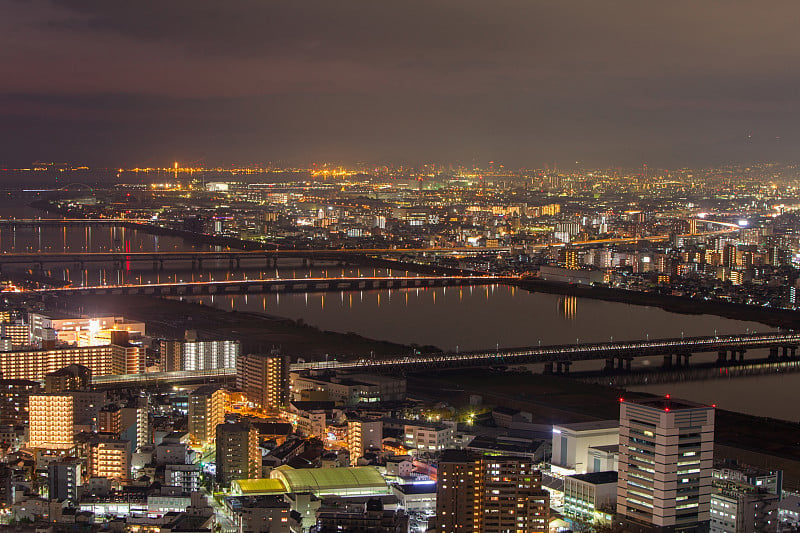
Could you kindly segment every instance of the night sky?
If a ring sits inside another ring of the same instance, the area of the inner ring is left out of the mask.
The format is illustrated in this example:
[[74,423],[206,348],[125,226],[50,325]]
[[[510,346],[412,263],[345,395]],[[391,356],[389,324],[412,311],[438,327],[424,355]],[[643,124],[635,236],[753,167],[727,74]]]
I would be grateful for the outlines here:
[[800,143],[800,2],[719,0],[653,2],[608,0],[425,0],[215,1],[0,0],[0,166],[24,166],[35,160],[64,161],[94,165],[170,165],[173,160],[204,165],[285,162],[408,162],[447,161],[483,164],[493,159],[513,167],[540,167],[548,164],[681,166],[726,161],[797,160]]

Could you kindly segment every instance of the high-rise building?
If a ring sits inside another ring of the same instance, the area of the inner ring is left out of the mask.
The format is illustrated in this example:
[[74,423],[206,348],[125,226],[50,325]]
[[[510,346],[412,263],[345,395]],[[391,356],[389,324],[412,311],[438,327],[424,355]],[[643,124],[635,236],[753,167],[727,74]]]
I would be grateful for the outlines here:
[[747,533],[756,532],[773,533],[779,531],[779,512],[782,490],[783,471],[760,471],[753,467],[734,465],[723,465],[723,468],[714,468],[712,476],[712,493],[710,505],[710,533]]
[[704,531],[708,528],[713,460],[714,430],[714,408],[707,406],[668,397],[620,402],[619,471],[617,502],[617,513],[629,531]]
[[[123,374],[143,374],[146,370],[146,351],[143,347],[131,344],[125,340],[125,342],[113,343],[110,345],[112,350],[113,357],[123,362]],[[126,332],[119,332],[124,334]]]
[[161,364],[161,371],[202,370],[232,368],[237,368],[237,360],[240,355],[240,342],[236,340],[212,340],[208,341],[188,340],[164,340],[160,342]]
[[258,433],[255,427],[247,423],[228,424],[222,423],[216,426],[216,474],[218,483],[227,486],[234,480],[241,479],[251,479],[260,477],[261,471],[261,455],[258,446]]
[[72,364],[63,368],[45,375],[45,393],[56,393],[70,391],[87,390],[91,385],[91,370],[85,366],[76,364]]
[[510,531],[524,533],[547,533],[549,529],[549,494],[541,488],[541,475],[529,458],[505,456],[483,456],[460,450],[446,450],[439,461],[436,512],[437,529],[439,533],[504,533]]
[[0,379],[0,424],[8,424],[15,425],[22,424],[28,420],[29,399],[30,395],[39,393],[41,388],[39,383],[35,381],[20,379]]
[[216,385],[204,385],[191,392],[188,397],[188,425],[191,441],[199,445],[209,445],[213,443],[215,438],[217,425],[224,422],[224,405],[226,394],[225,390]]
[[98,432],[114,434],[118,437],[121,432],[121,411],[118,405],[109,405],[102,407],[98,413],[97,428]]
[[722,250],[723,266],[730,268],[737,265],[736,257],[737,259],[737,247],[733,244],[725,244]]
[[178,340],[161,340],[159,344],[160,362],[160,371],[165,372],[177,371],[181,370],[181,354],[183,342]]
[[133,399],[120,409],[120,435],[122,439],[130,441],[134,451],[152,443],[152,439],[150,427],[150,418],[148,406],[148,398],[139,396]]
[[366,451],[370,449],[376,449],[380,450],[382,445],[383,431],[382,421],[348,417],[347,422],[347,433],[346,442],[350,457],[351,465],[355,466],[359,458],[363,457]]
[[[16,350],[4,353],[0,361],[0,371],[5,379],[20,379],[41,380],[45,379],[46,374],[54,372],[73,364],[85,366],[90,370],[92,376],[99,376],[113,374],[124,374],[128,368],[140,368],[144,360],[142,347],[122,347],[109,344],[103,346],[81,347],[68,347],[43,350]],[[127,361],[126,357],[132,357],[131,361]]]
[[29,324],[20,321],[18,322],[8,322],[0,324],[0,336],[7,338],[11,341],[12,346],[16,347],[29,346],[30,332]]
[[54,395],[31,395],[29,401],[29,433],[28,446],[32,448],[67,449],[73,447],[75,430],[73,397],[69,395],[52,394]]
[[88,453],[87,470],[89,477],[97,477],[113,479],[120,481],[129,478],[130,472],[130,467],[131,449],[129,441],[119,440],[96,440],[89,443]]
[[82,483],[81,468],[81,461],[74,459],[53,462],[48,465],[48,479],[49,499],[62,501],[60,500],[70,499],[77,502],[79,497],[78,490]]
[[287,405],[289,393],[289,360],[288,356],[275,355],[247,354],[239,357],[237,361],[237,388],[244,392],[248,400],[257,406],[266,409],[278,409]]

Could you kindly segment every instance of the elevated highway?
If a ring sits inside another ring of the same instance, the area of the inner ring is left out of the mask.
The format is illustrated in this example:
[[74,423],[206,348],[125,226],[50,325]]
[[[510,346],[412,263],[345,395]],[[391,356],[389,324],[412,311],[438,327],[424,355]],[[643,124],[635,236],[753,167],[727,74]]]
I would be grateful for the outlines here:
[[543,363],[552,371],[568,372],[570,364],[575,361],[604,360],[608,369],[630,369],[632,360],[638,357],[664,356],[664,367],[689,366],[689,359],[693,353],[717,352],[719,363],[743,362],[745,352],[750,349],[770,349],[770,359],[795,359],[800,341],[800,333],[771,333],[742,335],[694,337],[667,339],[531,347],[455,353],[427,354],[416,354],[402,357],[320,362],[297,363],[291,366],[293,370],[312,369],[394,371],[410,371],[434,369],[461,368]]
[[510,251],[510,247],[488,248],[435,248],[413,249],[392,248],[384,249],[291,249],[232,251],[171,251],[149,252],[20,252],[0,253],[0,268],[7,265],[33,265],[41,269],[46,264],[71,264],[78,265],[82,268],[88,263],[112,263],[118,268],[128,264],[152,264],[155,270],[162,270],[166,262],[190,262],[193,268],[201,268],[209,262],[228,263],[229,268],[239,268],[244,260],[250,265],[259,262],[268,267],[276,266],[276,262],[282,258],[303,259],[308,264],[315,259],[340,261],[366,256],[407,256],[423,254],[489,254],[506,253]]
[[171,296],[184,296],[214,294],[248,294],[300,292],[304,293],[315,292],[417,288],[451,286],[471,286],[513,283],[517,278],[497,276],[445,276],[421,277],[364,277],[265,279],[243,280],[205,281],[178,283],[164,283],[52,288],[23,291],[22,294],[78,295],[99,295],[106,294],[129,295]]
[[[441,354],[418,354],[407,356],[363,359],[348,361],[298,362],[290,364],[290,371],[319,370],[393,372],[408,372],[537,363],[567,365],[562,371],[568,371],[568,364],[575,361],[620,359],[628,362],[636,357],[679,354],[685,356],[692,353],[713,352],[720,354],[743,354],[748,349],[769,349],[770,356],[751,365],[735,357],[717,361],[719,365],[739,368],[742,375],[756,375],[763,372],[765,366],[772,369],[794,368],[800,365],[796,350],[800,344],[800,333],[774,333],[766,334],[715,336],[606,343],[594,343]],[[126,386],[156,386],[166,384],[186,384],[235,380],[235,368],[97,376],[93,378],[94,385],[100,388]],[[688,366],[666,367],[682,375],[693,372]],[[625,377],[616,376],[615,383],[622,384]],[[648,375],[653,376],[653,368]],[[601,382],[609,382],[606,377]]]
[[[163,269],[166,261],[179,261],[190,262],[193,268],[202,268],[205,261],[228,262],[229,268],[238,268],[243,260],[263,262],[266,267],[276,266],[279,258],[301,258],[308,264],[315,259],[340,261],[360,258],[365,256],[382,257],[455,255],[491,255],[511,253],[515,250],[512,246],[489,247],[471,247],[463,247],[328,249],[285,249],[206,251],[105,252],[0,252],[0,269],[6,265],[33,265],[41,269],[47,264],[75,264],[81,268],[90,263],[113,263],[116,268],[133,263],[151,263],[156,271]],[[0,226],[29,225],[33,226],[53,224],[100,225],[111,225],[126,224],[141,225],[142,229],[165,230],[160,226],[156,226],[146,221],[130,219],[0,219]],[[565,246],[582,247],[667,241],[670,235],[653,235],[580,241],[548,243],[527,246],[528,251]],[[721,226],[719,230],[684,235],[680,237],[700,237],[728,233],[740,229],[737,225],[719,222],[709,222]],[[253,241],[241,241],[242,245],[253,245]]]
[[125,224],[148,224],[150,221],[142,219],[105,218],[88,219],[88,218],[69,219],[47,218],[33,218],[31,219],[0,219],[0,227],[12,227],[63,226],[117,226]]

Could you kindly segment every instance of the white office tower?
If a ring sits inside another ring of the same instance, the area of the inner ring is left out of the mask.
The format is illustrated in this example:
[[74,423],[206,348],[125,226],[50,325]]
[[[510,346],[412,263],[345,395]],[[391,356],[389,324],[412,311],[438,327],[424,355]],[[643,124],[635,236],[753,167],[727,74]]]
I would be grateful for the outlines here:
[[682,400],[673,399],[664,397],[620,402],[619,466],[617,514],[629,532],[691,532],[708,530],[713,462],[714,428],[714,408]]

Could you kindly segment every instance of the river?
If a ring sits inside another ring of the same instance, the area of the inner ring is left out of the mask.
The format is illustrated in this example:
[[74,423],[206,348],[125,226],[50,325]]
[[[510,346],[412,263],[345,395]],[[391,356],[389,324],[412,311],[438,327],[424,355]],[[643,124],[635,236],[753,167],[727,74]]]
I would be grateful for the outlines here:
[[[514,287],[498,285],[483,287],[357,291],[332,293],[206,296],[193,299],[221,309],[257,312],[299,319],[325,330],[356,333],[368,337],[406,344],[431,345],[447,350],[470,350],[571,343],[772,331],[770,327],[757,323],[707,315],[682,315],[655,308],[525,291]],[[789,374],[636,387],[631,389],[667,394],[707,403],[715,403],[721,408],[796,421],[800,418],[793,401],[800,384],[800,374]],[[207,246],[191,245],[178,238],[152,235],[126,228],[73,228],[64,229],[46,228],[0,229],[0,251],[134,251],[212,249]],[[388,271],[329,265],[310,268],[287,262],[277,270],[256,267],[234,271],[180,271],[156,273],[144,267],[115,270],[109,265],[100,265],[81,270],[69,265],[48,268],[45,274],[78,285],[112,283],[139,283],[167,281],[272,277],[359,276],[386,275]],[[13,216],[22,217],[40,214],[31,210],[13,210]],[[649,360],[636,360],[637,365],[651,364]]]

